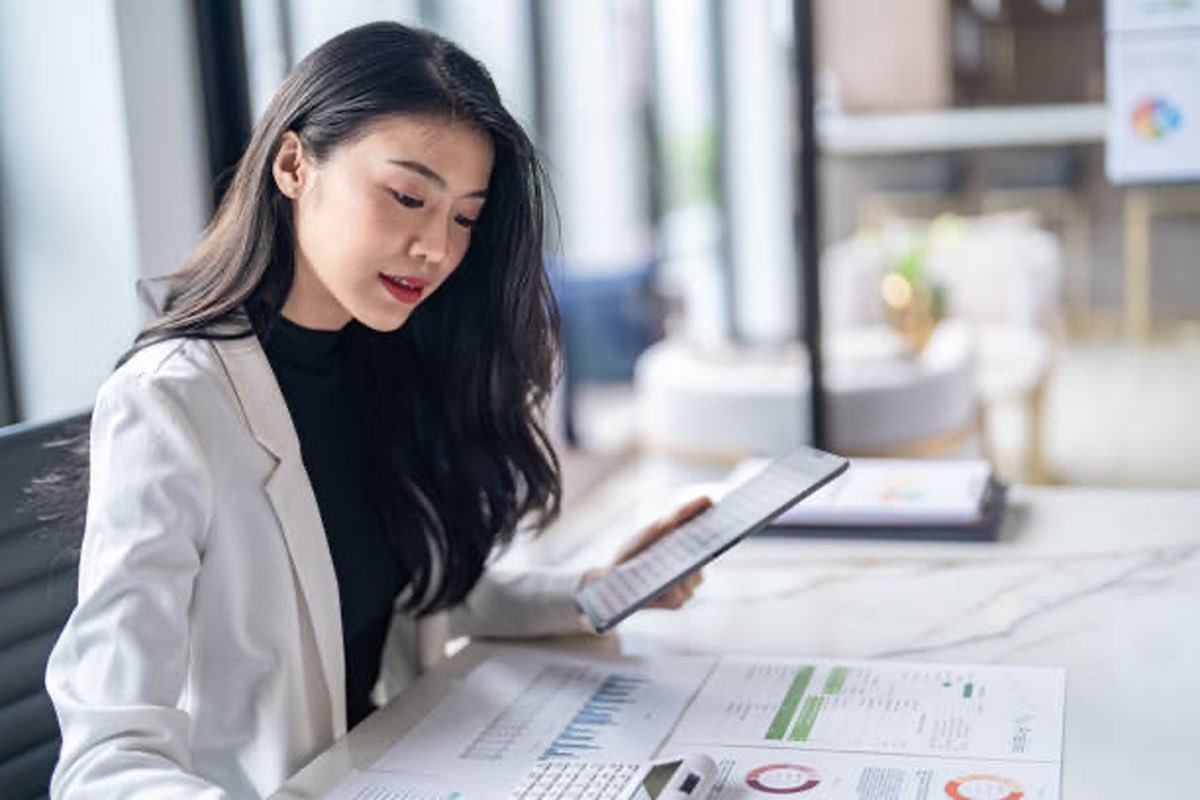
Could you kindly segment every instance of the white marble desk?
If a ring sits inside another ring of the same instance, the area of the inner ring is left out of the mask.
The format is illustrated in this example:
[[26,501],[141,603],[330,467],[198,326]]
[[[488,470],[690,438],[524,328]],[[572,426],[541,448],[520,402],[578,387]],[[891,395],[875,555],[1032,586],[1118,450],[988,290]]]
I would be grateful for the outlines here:
[[[641,612],[622,624],[619,637],[567,642],[563,646],[614,649],[637,653],[680,652],[828,656],[1058,666],[1068,669],[1063,796],[1069,800],[1093,800],[1200,796],[1200,492],[1154,492],[1016,488],[1001,542],[989,544],[844,542],[761,539],[746,541],[709,568],[693,603],[681,612]],[[352,766],[366,766],[430,708],[453,681],[465,674],[486,649],[473,644],[365,723],[293,780],[285,797],[317,796]]]

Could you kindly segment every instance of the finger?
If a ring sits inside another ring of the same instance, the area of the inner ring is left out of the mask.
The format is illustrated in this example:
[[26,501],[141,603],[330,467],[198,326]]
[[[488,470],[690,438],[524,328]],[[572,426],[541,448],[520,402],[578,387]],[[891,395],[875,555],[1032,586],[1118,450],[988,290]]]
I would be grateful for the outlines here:
[[694,499],[678,509],[670,516],[652,523],[621,549],[616,557],[615,562],[619,563],[639,553],[680,525],[704,512],[713,505],[712,500],[705,495]]
[[655,605],[660,608],[672,610],[678,610],[688,599],[686,593],[679,587],[675,587],[660,595]]
[[664,535],[669,529],[664,521],[659,521],[650,525],[623,546],[614,559],[614,563],[619,563],[628,559],[645,549]]
[[671,604],[675,590],[674,587],[657,596],[652,602],[648,604],[650,607],[667,609],[672,608]]
[[682,583],[680,583],[665,592],[656,599],[652,605],[656,607],[675,610],[680,608],[692,599],[693,595],[693,590]]
[[713,505],[713,501],[708,496],[702,496],[694,499],[680,508],[671,516],[667,522],[668,526],[672,528],[676,527],[701,514]]
[[678,589],[690,595],[693,593],[698,582],[696,580],[693,576],[693,573],[681,578],[678,584],[673,588]]

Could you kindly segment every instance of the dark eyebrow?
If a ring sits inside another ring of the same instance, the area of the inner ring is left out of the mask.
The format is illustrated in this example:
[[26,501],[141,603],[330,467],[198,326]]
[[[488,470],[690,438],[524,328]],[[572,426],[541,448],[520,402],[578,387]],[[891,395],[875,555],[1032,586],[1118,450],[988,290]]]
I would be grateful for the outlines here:
[[[433,183],[440,189],[446,189],[447,185],[445,179],[439,174],[421,162],[410,160],[389,159],[388,162],[395,165],[420,175]],[[467,193],[465,197],[483,199],[486,195],[486,188]]]

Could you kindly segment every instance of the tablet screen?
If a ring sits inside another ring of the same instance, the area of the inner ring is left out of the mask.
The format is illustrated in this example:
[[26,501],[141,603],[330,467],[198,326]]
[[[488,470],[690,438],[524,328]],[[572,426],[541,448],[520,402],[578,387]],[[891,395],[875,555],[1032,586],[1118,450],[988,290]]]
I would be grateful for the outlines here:
[[734,490],[705,512],[682,525],[578,592],[575,598],[598,632],[603,632],[748,535],[766,526],[771,520],[846,470],[850,462],[842,457],[811,448],[802,449],[772,461],[765,469]]

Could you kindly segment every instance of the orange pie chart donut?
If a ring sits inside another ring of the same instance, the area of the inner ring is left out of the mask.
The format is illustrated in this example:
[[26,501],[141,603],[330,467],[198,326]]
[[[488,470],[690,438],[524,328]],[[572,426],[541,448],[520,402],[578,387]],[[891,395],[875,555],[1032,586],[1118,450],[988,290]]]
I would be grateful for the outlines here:
[[1022,800],[1025,795],[1019,784],[1009,778],[985,774],[974,774],[960,777],[948,782],[945,787],[945,794],[953,800]]

